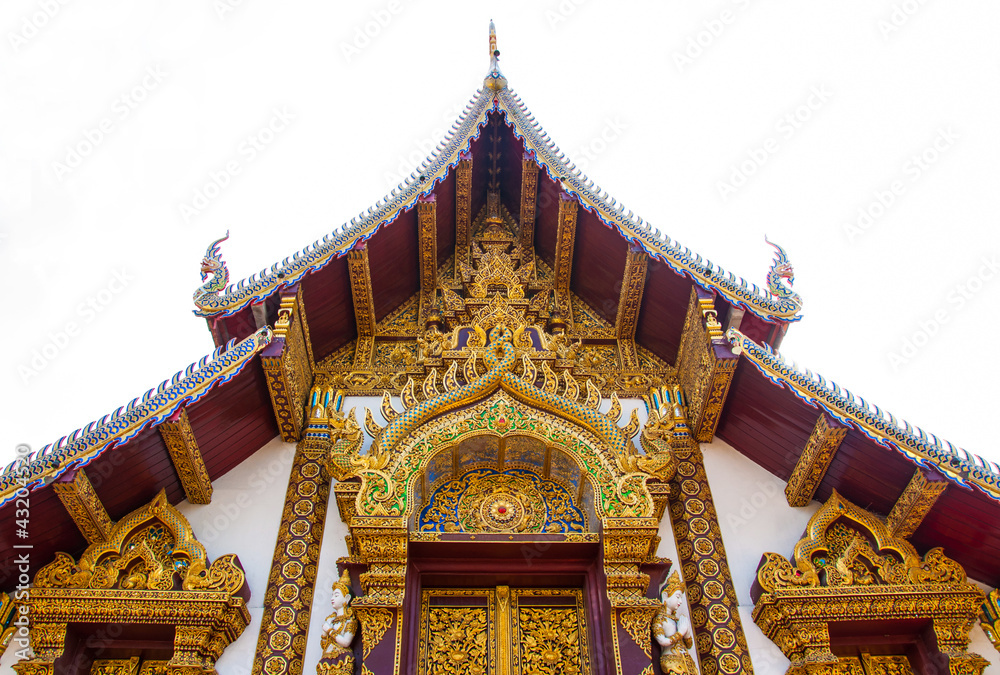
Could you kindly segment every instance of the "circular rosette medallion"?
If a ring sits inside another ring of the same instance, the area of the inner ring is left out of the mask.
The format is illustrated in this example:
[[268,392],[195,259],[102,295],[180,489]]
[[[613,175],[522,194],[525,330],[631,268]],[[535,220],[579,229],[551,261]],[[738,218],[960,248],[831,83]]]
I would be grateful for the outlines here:
[[489,529],[506,530],[518,530],[525,518],[525,508],[518,498],[510,494],[499,493],[482,500],[479,510],[479,516]]
[[545,517],[545,507],[541,496],[531,481],[508,475],[493,474],[471,484],[461,499],[458,508],[458,515],[465,531],[508,532],[523,532],[540,531]]

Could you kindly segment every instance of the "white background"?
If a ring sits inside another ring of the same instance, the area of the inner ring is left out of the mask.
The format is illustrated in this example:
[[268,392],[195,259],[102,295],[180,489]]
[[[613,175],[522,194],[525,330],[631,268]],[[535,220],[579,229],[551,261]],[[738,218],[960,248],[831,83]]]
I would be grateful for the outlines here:
[[[865,0],[654,3],[545,1],[500,3],[412,1],[341,3],[202,0],[77,2],[5,0],[0,9],[0,257],[8,289],[0,428],[0,459],[10,460],[16,442],[39,447],[117,408],[213,349],[204,321],[190,314],[200,259],[210,241],[231,230],[222,252],[236,281],[290,255],[372,205],[419,163],[480,85],[488,67],[487,21],[496,19],[503,73],[561,149],[611,194],[675,239],[746,279],[762,284],[772,256],[765,234],[788,250],[806,309],[781,346],[784,354],[934,433],[985,456],[1000,457],[992,436],[1000,280],[983,263],[1000,255],[997,215],[1000,5],[968,0]],[[232,160],[241,170],[199,215],[185,220],[180,209]],[[897,179],[906,190],[865,231],[851,238],[844,228]],[[251,160],[240,146],[283,108],[295,119]],[[917,179],[905,164],[931,146],[942,128],[958,136]],[[718,186],[765,144],[774,150],[726,200]],[[56,166],[101,123],[111,129],[68,174]],[[792,133],[782,119],[807,103],[814,87],[830,92]],[[981,272],[993,275],[959,307],[955,288]],[[905,363],[890,363],[908,338],[921,344]],[[927,340],[922,324],[936,315],[946,320]],[[72,321],[78,334],[61,339]]]

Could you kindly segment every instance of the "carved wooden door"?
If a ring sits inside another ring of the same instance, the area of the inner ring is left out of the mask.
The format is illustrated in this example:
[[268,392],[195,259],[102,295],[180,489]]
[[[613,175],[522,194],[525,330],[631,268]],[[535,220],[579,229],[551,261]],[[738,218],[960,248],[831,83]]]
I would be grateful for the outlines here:
[[418,673],[424,675],[591,675],[585,614],[581,591],[573,589],[512,589],[506,586],[484,589],[424,589],[422,598]]

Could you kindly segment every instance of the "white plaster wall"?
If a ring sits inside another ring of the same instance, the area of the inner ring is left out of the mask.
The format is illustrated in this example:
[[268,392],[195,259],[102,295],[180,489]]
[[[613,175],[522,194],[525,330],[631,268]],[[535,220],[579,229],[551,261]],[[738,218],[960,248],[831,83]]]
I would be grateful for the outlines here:
[[710,444],[702,446],[707,474],[719,520],[729,565],[740,606],[740,613],[756,675],[783,675],[790,663],[775,645],[765,636],[751,619],[752,605],[750,591],[761,556],[765,552],[775,552],[787,557],[804,531],[809,519],[820,508],[818,502],[799,508],[789,507],[784,495],[785,483],[717,438]]
[[211,560],[228,553],[236,553],[245,571],[251,595],[248,605],[252,621],[237,640],[228,646],[217,663],[219,675],[245,675],[251,672],[263,611],[263,603],[287,487],[296,446],[277,437],[228,473],[214,481],[212,503],[201,505],[183,501],[177,508],[189,521],[199,541],[204,545]]

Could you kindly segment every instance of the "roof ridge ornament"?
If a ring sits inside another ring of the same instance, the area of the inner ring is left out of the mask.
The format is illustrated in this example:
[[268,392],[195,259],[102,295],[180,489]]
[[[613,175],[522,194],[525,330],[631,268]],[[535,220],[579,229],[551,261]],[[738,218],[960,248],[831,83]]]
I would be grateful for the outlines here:
[[200,272],[203,283],[193,294],[194,304],[200,309],[204,308],[203,299],[207,296],[213,296],[226,290],[229,279],[229,271],[221,255],[220,244],[229,238],[230,234],[228,230],[224,236],[211,243],[202,259]]
[[493,91],[498,92],[507,87],[507,81],[499,69],[498,61],[500,53],[497,47],[495,25],[491,18],[489,30],[490,48],[490,70],[484,81],[484,87]]
[[[793,267],[785,251],[781,246],[770,241],[765,234],[765,242],[774,248],[776,253],[774,260],[766,278],[769,292],[774,296],[783,300],[788,300],[795,304],[798,308],[802,307],[802,297],[791,289],[794,282],[794,272]],[[787,287],[781,283],[782,278],[787,280]]]

